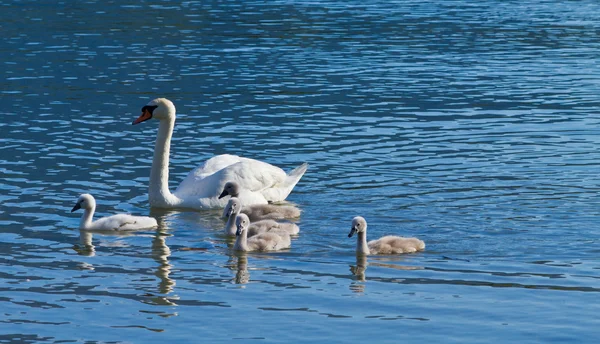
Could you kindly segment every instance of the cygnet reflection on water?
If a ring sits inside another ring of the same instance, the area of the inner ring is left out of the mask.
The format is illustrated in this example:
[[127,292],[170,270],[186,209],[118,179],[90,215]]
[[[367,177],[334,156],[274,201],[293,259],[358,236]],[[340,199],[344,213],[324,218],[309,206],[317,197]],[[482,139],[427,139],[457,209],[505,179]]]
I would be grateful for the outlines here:
[[356,277],[356,280],[361,281],[365,281],[366,279],[365,272],[367,268],[368,264],[366,255],[357,255],[356,258],[356,265],[350,265],[350,270],[352,274]]

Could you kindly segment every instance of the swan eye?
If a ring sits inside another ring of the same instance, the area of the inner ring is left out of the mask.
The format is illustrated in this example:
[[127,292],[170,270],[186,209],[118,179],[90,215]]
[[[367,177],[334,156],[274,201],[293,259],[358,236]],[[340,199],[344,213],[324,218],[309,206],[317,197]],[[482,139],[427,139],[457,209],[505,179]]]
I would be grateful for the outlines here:
[[148,105],[144,106],[141,110],[142,114],[143,113],[146,111],[148,111],[151,115],[153,112],[158,106],[153,106],[155,105],[151,106]]

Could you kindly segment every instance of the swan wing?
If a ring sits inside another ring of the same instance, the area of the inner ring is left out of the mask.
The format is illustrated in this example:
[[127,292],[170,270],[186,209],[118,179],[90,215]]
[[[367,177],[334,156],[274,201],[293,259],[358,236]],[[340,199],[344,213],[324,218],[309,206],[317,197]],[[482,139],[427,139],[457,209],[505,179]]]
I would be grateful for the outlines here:
[[240,162],[234,164],[223,170],[224,183],[231,180],[237,182],[241,188],[253,192],[259,192],[271,188],[284,182],[287,175],[282,169],[273,165],[257,160],[245,158],[241,158]]
[[180,185],[180,187],[189,187],[188,183],[195,183],[199,179],[203,179],[225,168],[242,160],[239,156],[227,154],[215,156],[207,160],[188,173],[188,176],[184,179]]
[[200,198],[216,198],[221,192],[226,182],[231,181],[237,182],[241,188],[254,192],[259,192],[279,184],[285,181],[286,174],[282,169],[267,163],[252,159],[244,158],[232,155],[220,155],[210,159],[189,173],[179,186],[175,192],[178,197],[183,198],[197,197]]

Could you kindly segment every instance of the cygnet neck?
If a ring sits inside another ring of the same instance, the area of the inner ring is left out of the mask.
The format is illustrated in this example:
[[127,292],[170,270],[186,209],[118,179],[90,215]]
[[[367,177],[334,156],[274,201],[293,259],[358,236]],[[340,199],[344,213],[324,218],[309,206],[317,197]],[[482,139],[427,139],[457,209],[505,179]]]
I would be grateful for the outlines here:
[[366,255],[370,254],[370,251],[367,244],[366,234],[366,230],[362,231],[357,233],[357,248],[356,250],[357,254],[362,254]]
[[237,238],[235,243],[234,245],[234,249],[238,251],[248,251],[247,238],[247,229],[244,229]]
[[235,218],[236,220],[237,215],[239,215],[241,209],[237,208],[237,210],[229,216],[227,222],[225,226],[225,229],[226,235],[234,236],[237,230],[235,223]]
[[95,207],[90,207],[92,208],[85,208],[82,216],[80,220],[80,224],[79,228],[82,229],[86,229],[90,227],[92,223],[93,216],[95,211]]

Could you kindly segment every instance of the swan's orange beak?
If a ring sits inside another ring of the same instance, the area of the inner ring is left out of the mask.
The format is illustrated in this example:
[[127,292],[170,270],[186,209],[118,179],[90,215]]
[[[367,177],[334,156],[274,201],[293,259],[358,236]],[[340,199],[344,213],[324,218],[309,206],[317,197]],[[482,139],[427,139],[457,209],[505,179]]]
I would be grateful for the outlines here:
[[134,125],[150,119],[151,117],[152,119],[152,115],[148,109],[144,109],[144,110],[140,116],[135,120],[132,123],[132,125]]

